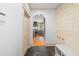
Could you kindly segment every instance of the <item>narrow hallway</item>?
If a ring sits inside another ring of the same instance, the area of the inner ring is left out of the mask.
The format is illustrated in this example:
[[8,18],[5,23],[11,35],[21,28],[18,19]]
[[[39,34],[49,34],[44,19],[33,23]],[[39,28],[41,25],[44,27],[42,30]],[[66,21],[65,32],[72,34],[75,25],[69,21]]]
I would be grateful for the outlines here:
[[[35,3],[28,3],[29,7],[31,11],[30,22],[30,34],[31,32],[30,36],[31,34],[30,38],[31,36],[30,41],[31,47],[28,48],[25,54],[25,56],[55,56],[55,49],[54,45],[56,41],[55,42],[56,36],[55,37],[56,33],[55,34],[56,30],[56,27],[55,29],[56,23],[55,25],[56,21],[56,11],[54,9],[55,7],[56,9],[59,4],[45,3],[47,4],[43,3],[37,3],[39,4]],[[29,37],[27,36],[26,35],[27,38],[26,39]],[[52,29],[51,26],[50,25],[52,25]],[[52,6],[53,4],[53,8]],[[26,15],[25,17],[27,17]],[[27,18],[26,20],[28,20]],[[27,31],[26,33],[28,33]],[[26,45],[25,46],[26,48]]]

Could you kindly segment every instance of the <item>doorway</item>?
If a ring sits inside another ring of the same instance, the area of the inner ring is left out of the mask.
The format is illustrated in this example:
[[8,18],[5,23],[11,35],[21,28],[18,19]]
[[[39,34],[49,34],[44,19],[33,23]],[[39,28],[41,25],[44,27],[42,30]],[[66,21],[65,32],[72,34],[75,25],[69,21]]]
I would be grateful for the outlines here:
[[45,17],[41,14],[37,15],[35,15],[33,19],[33,45],[36,46],[44,46],[45,44]]

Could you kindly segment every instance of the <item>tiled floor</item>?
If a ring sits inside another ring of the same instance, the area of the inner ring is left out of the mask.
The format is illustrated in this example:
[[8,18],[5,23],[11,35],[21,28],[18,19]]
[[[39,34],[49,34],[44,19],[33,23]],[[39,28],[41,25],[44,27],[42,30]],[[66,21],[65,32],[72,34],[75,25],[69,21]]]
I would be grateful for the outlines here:
[[26,56],[54,56],[55,54],[55,47],[53,46],[40,46],[38,47],[32,47],[28,49],[25,55]]

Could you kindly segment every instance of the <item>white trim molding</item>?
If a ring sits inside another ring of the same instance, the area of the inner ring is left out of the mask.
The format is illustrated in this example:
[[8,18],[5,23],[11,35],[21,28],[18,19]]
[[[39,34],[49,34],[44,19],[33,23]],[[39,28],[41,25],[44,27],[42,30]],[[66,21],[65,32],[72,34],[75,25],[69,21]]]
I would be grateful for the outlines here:
[[26,11],[29,17],[30,15],[31,17],[31,11],[28,4],[26,3],[22,5],[24,6],[23,7]]

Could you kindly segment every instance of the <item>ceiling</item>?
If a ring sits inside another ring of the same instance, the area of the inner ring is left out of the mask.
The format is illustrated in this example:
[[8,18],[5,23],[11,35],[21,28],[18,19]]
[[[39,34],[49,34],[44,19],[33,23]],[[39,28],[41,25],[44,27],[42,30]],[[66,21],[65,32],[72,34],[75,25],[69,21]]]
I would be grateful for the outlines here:
[[61,4],[59,3],[29,3],[30,8],[42,8],[40,9],[49,8],[56,8]]

